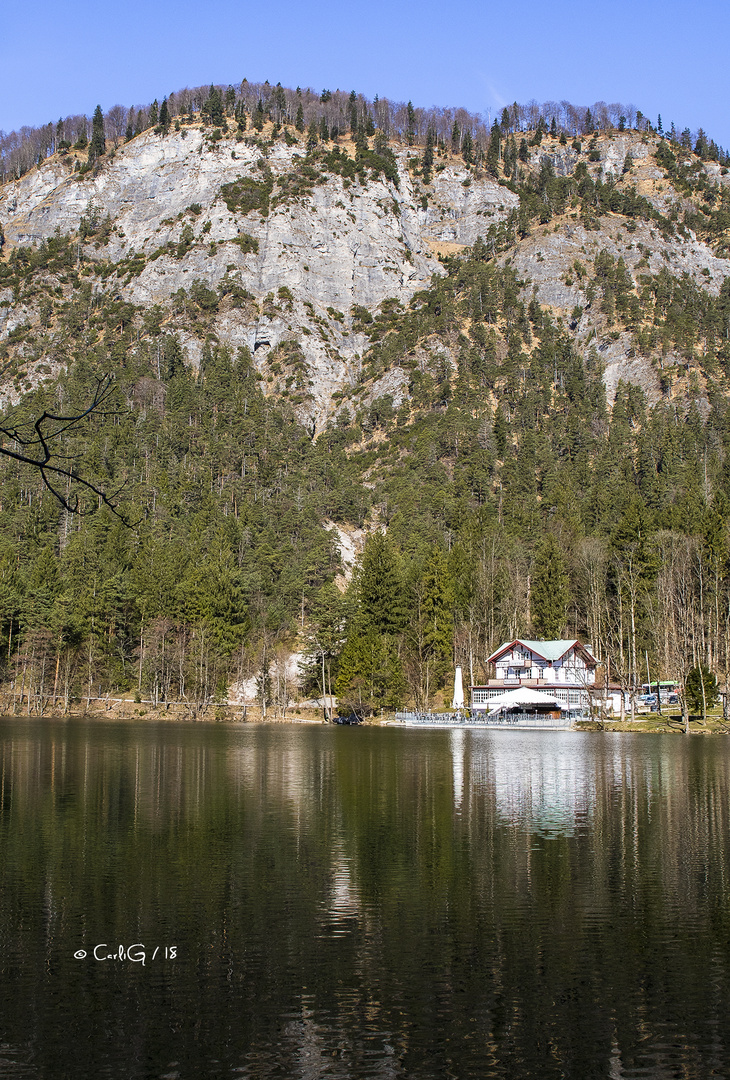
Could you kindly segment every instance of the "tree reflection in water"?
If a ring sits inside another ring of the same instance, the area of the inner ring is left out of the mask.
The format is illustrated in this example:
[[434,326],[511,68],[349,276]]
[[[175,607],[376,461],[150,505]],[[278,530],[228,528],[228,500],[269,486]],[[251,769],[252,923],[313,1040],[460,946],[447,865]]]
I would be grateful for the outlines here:
[[[728,741],[604,734],[186,725],[120,725],[3,720],[0,725],[0,1011],[5,1074],[58,1078],[70,1075],[312,1077],[653,1077],[724,1075],[730,1055],[725,1020],[730,1005],[728,889]],[[147,945],[147,962],[74,960],[74,952],[102,943]],[[151,958],[153,947],[176,944],[177,959]]]

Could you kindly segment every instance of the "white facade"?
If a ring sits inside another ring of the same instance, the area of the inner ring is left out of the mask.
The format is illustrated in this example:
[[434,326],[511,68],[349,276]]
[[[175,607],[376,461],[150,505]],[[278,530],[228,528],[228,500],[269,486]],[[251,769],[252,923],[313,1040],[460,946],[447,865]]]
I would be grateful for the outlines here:
[[489,660],[495,664],[497,679],[519,683],[526,680],[538,680],[584,686],[594,684],[596,661],[578,640],[545,642],[516,640],[500,648]]
[[483,686],[472,686],[471,691],[471,708],[479,712],[488,710],[490,702],[510,689],[527,686],[548,692],[562,704],[575,711],[584,711],[590,706],[591,690],[595,683],[595,671],[597,662],[590,651],[576,639],[545,641],[516,639],[502,645],[488,660],[495,665],[496,677]]

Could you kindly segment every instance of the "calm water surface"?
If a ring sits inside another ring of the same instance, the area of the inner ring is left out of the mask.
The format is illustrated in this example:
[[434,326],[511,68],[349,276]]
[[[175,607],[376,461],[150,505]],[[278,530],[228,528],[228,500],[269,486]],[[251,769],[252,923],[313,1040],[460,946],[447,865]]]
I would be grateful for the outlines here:
[[730,1077],[730,740],[667,736],[255,726],[144,725],[0,719],[0,1076],[43,1078],[384,1078],[692,1078]]

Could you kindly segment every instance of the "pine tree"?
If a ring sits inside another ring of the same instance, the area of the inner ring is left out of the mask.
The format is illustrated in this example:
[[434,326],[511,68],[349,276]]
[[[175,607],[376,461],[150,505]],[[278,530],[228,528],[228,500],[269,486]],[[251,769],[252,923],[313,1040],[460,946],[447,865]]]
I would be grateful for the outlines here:
[[496,410],[492,430],[498,457],[504,459],[509,443],[509,426],[503,410],[499,405]]
[[89,163],[94,162],[104,155],[105,151],[105,142],[104,121],[102,111],[98,104],[93,115],[92,126],[92,136],[89,148]]
[[281,122],[285,116],[286,110],[286,98],[284,90],[279,81],[274,89],[272,97],[273,104],[277,111],[277,119]]
[[532,620],[536,634],[548,639],[559,639],[565,630],[568,603],[570,599],[569,584],[562,553],[553,535],[549,533],[538,550],[534,566],[530,599]]
[[360,716],[380,708],[395,708],[402,704],[406,689],[401,662],[397,652],[388,638],[372,629],[352,628],[340,658],[339,669],[335,687],[336,693],[342,704]]
[[461,142],[461,132],[458,123],[455,121],[452,128],[451,139],[452,153],[458,153]]
[[409,146],[414,145],[416,130],[416,116],[414,108],[410,100],[407,105],[407,114],[406,139]]
[[453,652],[453,591],[449,577],[446,560],[441,549],[437,547],[426,564],[423,576],[423,597],[422,610],[424,622],[423,637],[426,650],[434,665],[434,675],[437,685],[441,685],[451,663]]
[[160,108],[159,120],[159,124],[164,134],[169,130],[170,120],[169,110],[167,100],[167,98],[165,97]]
[[695,714],[701,713],[703,723],[706,723],[708,709],[714,708],[718,700],[717,678],[705,664],[701,663],[692,668],[689,672],[685,681],[684,692],[688,706]]
[[335,688],[338,699],[350,709],[355,711],[359,708],[360,713],[366,708],[372,707],[373,690],[373,670],[372,657],[378,650],[379,643],[376,635],[354,629],[349,633],[339,660],[339,665]]
[[515,173],[518,156],[517,147],[514,135],[511,135],[505,146],[503,158],[503,167],[504,175],[510,177]]
[[500,127],[496,120],[492,126],[486,159],[487,171],[493,176],[497,177],[500,157],[501,140],[502,136]]
[[212,124],[217,127],[224,127],[226,123],[223,99],[219,89],[211,84],[208,97],[203,106],[202,110],[209,119]]
[[346,644],[341,657],[336,692],[350,707],[368,710],[384,707],[393,707],[402,702],[405,688],[399,649],[400,638],[406,626],[407,614],[404,588],[397,559],[390,540],[380,532],[368,539],[363,555],[362,564],[354,589],[358,604],[349,625]]
[[303,133],[305,129],[303,107],[301,102],[299,102],[297,109],[295,124],[295,128],[298,132]]
[[360,612],[366,626],[371,627],[382,634],[399,634],[404,627],[406,618],[406,607],[402,579],[392,544],[384,534],[377,532],[369,539],[365,547],[358,585]]
[[165,372],[166,380],[171,380],[184,369],[184,361],[183,350],[176,336],[170,335],[165,335],[162,342]]

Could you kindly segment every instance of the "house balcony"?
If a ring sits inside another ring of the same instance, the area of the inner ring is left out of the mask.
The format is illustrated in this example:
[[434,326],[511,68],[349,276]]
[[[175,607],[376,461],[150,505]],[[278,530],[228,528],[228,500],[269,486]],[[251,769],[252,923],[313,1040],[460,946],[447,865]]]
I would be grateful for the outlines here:
[[591,686],[595,685],[595,672],[587,670],[579,673],[569,669],[560,669],[549,676],[506,676],[489,680],[485,683],[480,685],[492,688],[514,689],[521,686],[536,688],[551,686],[575,686],[580,687]]

